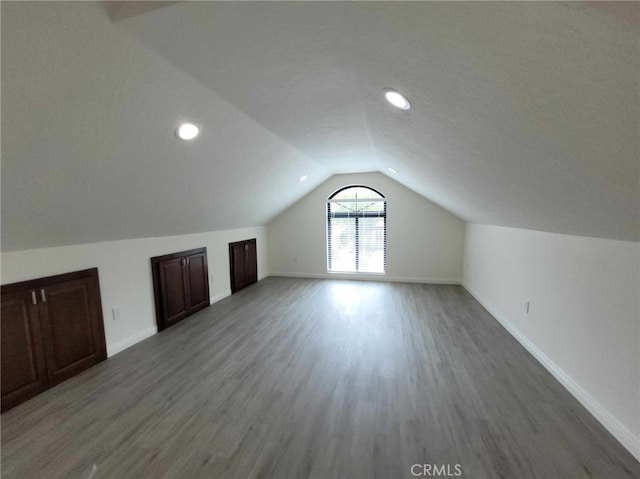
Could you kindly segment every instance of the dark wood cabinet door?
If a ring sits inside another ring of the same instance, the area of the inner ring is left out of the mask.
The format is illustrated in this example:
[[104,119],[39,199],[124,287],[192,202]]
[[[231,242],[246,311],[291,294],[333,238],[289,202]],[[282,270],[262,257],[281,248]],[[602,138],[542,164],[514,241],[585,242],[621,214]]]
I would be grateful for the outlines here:
[[245,268],[246,282],[249,284],[257,282],[257,254],[256,241],[254,240],[247,243],[245,247]]
[[257,255],[256,238],[229,244],[230,258],[230,268],[231,290],[234,293],[253,283],[257,282]]
[[14,406],[37,394],[45,388],[47,378],[44,359],[42,339],[38,317],[37,305],[35,304],[34,291],[23,291],[14,293],[2,295],[1,320],[1,381],[2,411]]
[[39,316],[43,334],[48,339],[44,343],[45,357],[48,377],[51,384],[56,384],[106,359],[106,352],[102,314],[100,309],[99,288],[96,277],[88,277],[49,285],[39,289]]
[[195,312],[210,305],[209,294],[207,259],[207,248],[203,247],[186,251],[168,254],[151,258],[151,266],[153,281],[157,324],[160,331],[180,321]]
[[205,252],[186,256],[187,262],[187,286],[189,309],[190,314],[209,305],[209,296],[208,275],[207,260]]
[[15,283],[2,285],[1,347],[2,365],[2,412],[107,358],[98,275],[98,270],[93,268],[85,270]]
[[236,244],[231,247],[231,260],[232,282],[231,289],[233,293],[241,289],[246,285],[245,262],[245,244]]
[[162,319],[165,327],[179,321],[188,315],[189,309],[187,298],[186,276],[185,269],[185,259],[181,257],[167,260],[159,263],[158,267],[162,304]]

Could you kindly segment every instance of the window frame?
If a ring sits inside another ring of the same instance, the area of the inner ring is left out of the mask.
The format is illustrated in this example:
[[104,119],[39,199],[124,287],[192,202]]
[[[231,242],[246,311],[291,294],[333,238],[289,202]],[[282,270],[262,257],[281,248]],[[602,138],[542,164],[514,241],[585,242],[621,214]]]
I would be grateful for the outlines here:
[[[387,237],[387,197],[374,188],[366,185],[358,184],[352,184],[340,188],[332,193],[326,200],[326,211],[327,273],[336,274],[377,275],[386,275]],[[368,272],[358,271],[360,250],[359,237],[359,218],[383,218],[383,272]],[[339,271],[331,269],[331,263],[332,259],[331,250],[331,239],[330,234],[332,231],[330,222],[332,218],[354,218],[355,222],[355,258],[356,271]],[[381,214],[378,212],[363,212],[358,214],[358,216],[354,216],[349,213],[331,213],[331,203],[342,201],[347,202],[369,200],[382,201],[384,206]],[[335,197],[344,191],[353,188],[363,188],[372,192],[379,196],[378,198],[372,197],[353,200],[348,199],[342,200],[336,200]]]

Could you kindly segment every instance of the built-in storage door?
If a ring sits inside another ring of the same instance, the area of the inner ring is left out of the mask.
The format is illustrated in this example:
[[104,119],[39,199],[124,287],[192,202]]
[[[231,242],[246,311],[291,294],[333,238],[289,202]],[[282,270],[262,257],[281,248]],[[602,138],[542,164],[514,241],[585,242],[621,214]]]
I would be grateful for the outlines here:
[[47,377],[45,367],[44,353],[40,328],[38,318],[37,304],[34,290],[6,294],[2,294],[1,323],[1,364],[2,410],[6,410],[35,395],[43,389]]
[[97,268],[31,280],[2,286],[1,344],[2,412],[26,400],[44,390],[106,359],[106,346]]
[[209,305],[209,293],[207,259],[207,248],[200,248],[151,258],[151,262],[158,329],[162,330],[176,323]]
[[231,275],[232,282],[231,289],[233,293],[241,289],[246,285],[245,260],[245,244],[241,243],[242,244],[235,244],[231,246],[231,267],[232,277]]
[[208,276],[206,264],[206,253],[198,253],[196,254],[187,256],[187,277],[189,306],[189,310],[193,311],[201,309],[209,304],[209,299]]
[[257,249],[256,240],[251,241],[247,242],[245,250],[245,269],[246,279],[247,284],[251,284],[257,281]]
[[231,288],[232,294],[257,281],[257,255],[256,238],[229,244],[230,258],[230,266]]
[[166,326],[170,325],[186,317],[188,313],[188,305],[186,296],[187,288],[185,282],[185,275],[184,270],[186,263],[185,258],[181,257],[164,261],[159,264],[160,283],[162,292],[163,319]]
[[66,282],[49,285],[38,290],[40,324],[46,335],[50,340],[45,342],[45,356],[50,382],[57,383],[101,361],[106,355],[102,333],[102,319],[96,305],[97,285],[95,280],[89,277]]

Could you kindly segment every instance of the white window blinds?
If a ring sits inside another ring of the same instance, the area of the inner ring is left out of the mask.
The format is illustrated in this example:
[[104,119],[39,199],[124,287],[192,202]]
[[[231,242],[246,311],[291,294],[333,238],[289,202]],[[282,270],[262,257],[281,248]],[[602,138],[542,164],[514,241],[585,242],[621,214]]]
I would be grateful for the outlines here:
[[376,191],[362,186],[356,186],[343,189],[331,196],[327,203],[327,230],[328,270],[332,272],[352,272],[385,273],[386,265],[386,199]]

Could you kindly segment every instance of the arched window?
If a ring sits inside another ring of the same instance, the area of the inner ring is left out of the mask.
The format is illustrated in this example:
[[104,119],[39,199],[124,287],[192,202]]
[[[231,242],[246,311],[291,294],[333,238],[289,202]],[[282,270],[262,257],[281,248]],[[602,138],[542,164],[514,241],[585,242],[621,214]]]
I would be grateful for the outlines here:
[[332,194],[327,200],[327,230],[328,272],[385,273],[386,265],[386,200],[383,195],[371,188],[364,186],[357,185],[343,188]]

